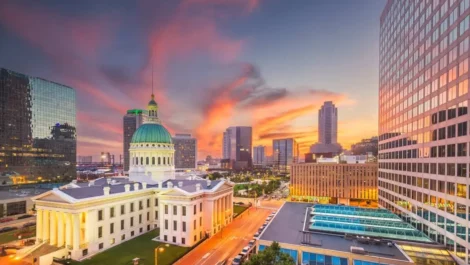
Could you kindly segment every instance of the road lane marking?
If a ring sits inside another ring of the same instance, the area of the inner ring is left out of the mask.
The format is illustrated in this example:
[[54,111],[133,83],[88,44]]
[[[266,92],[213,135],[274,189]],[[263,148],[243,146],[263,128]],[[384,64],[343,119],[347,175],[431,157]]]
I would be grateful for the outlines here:
[[206,253],[202,258],[203,259],[207,258],[210,254],[210,252]]

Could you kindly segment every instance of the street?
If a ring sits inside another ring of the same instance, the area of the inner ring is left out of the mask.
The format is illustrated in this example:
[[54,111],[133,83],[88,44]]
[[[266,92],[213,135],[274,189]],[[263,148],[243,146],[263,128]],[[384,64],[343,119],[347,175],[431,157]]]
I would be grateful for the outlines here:
[[[213,265],[227,258],[230,260],[240,253],[242,249],[246,246],[251,239],[253,239],[253,235],[266,220],[269,215],[274,209],[278,209],[282,205],[282,201],[276,201],[276,203],[267,205],[265,206],[270,208],[264,208],[263,202],[261,207],[256,208],[252,207],[244,213],[242,217],[237,218],[220,232],[208,239],[174,264],[180,264]],[[233,200],[237,201],[238,197]]]

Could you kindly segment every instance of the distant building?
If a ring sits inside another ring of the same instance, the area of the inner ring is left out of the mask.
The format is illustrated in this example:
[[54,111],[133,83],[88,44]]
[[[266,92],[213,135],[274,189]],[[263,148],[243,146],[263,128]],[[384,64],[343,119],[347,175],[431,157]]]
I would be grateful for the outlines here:
[[330,163],[299,163],[291,166],[290,196],[303,196],[320,197],[326,203],[339,203],[349,205],[351,200],[359,203],[362,201],[373,201],[377,203],[378,195],[377,191],[378,181],[378,167],[377,163],[363,163],[359,164],[353,163],[339,163],[331,160]]
[[196,169],[197,165],[197,142],[196,138],[191,137],[191,134],[176,134],[172,139],[174,145],[175,151],[175,169],[184,170],[192,170]]
[[253,164],[256,165],[265,165],[266,163],[265,150],[265,146],[255,146],[253,149]]
[[290,166],[294,163],[298,162],[299,151],[299,147],[295,139],[291,138],[285,139],[277,139],[273,140],[273,166],[277,169],[285,172],[290,170]]
[[123,143],[124,165],[124,171],[129,171],[130,159],[129,152],[130,144],[132,137],[134,133],[144,122],[147,116],[146,110],[138,109],[132,109],[127,111],[126,115],[123,118]]
[[229,159],[231,162],[231,167],[234,169],[239,169],[250,168],[252,165],[252,157],[251,153],[252,147],[252,127],[244,126],[228,127],[223,134],[223,159]]
[[360,140],[362,141],[360,142],[352,145],[351,148],[352,153],[356,155],[364,155],[368,153],[372,153],[376,157],[378,153],[378,137],[372,137],[372,138]]
[[92,163],[92,156],[78,156],[77,164],[78,163]]
[[30,180],[51,179],[76,176],[76,94],[73,88],[40,78],[29,76],[6,69],[0,67],[0,176],[4,173],[11,175],[24,176]]
[[337,134],[338,112],[335,106],[332,101],[328,101],[323,104],[318,113],[318,142],[311,146],[310,152],[314,154],[325,154],[329,153],[338,154],[341,152],[342,148],[337,141]]

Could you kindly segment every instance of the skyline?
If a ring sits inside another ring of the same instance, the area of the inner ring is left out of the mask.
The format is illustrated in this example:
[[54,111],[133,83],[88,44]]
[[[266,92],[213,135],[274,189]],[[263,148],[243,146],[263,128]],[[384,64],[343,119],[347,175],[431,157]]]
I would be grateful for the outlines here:
[[[302,155],[317,138],[317,113],[323,101],[333,100],[339,109],[338,139],[346,149],[353,143],[377,134],[377,105],[358,104],[357,101],[376,102],[378,82],[378,21],[386,1],[362,1],[344,4],[324,1],[300,1],[287,6],[281,1],[228,1],[223,4],[208,0],[194,0],[167,3],[140,2],[136,4],[126,3],[118,7],[110,2],[87,8],[87,1],[65,5],[58,1],[49,1],[47,5],[9,1],[0,7],[0,35],[7,37],[0,45],[1,67],[68,85],[77,90],[78,155],[98,155],[101,151],[122,154],[122,119],[127,109],[144,108],[151,92],[151,61],[155,64],[155,91],[163,123],[173,133],[192,133],[198,140],[199,157],[221,156],[222,132],[229,126],[253,126],[253,145],[271,146],[272,139],[293,137],[298,140]],[[335,20],[326,20],[330,15],[337,16]],[[291,41],[301,37],[301,42]]]

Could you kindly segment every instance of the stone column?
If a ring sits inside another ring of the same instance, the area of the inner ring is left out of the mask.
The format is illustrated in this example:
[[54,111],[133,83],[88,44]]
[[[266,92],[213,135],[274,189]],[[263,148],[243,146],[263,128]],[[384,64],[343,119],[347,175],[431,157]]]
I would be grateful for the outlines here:
[[56,245],[57,243],[57,224],[56,220],[57,220],[56,216],[56,212],[52,211],[50,213],[50,245]]
[[36,225],[36,238],[38,243],[43,241],[43,210],[39,209],[37,210]]
[[[95,230],[95,226],[97,218],[97,211],[95,210],[91,210],[86,213],[86,221],[85,236],[86,240],[84,240],[88,243],[90,243],[94,242],[94,236],[96,235]],[[116,212],[121,210],[115,207],[115,214],[117,214]],[[120,228],[120,222],[119,225],[119,230]],[[116,226],[115,229],[116,231]]]
[[42,236],[44,241],[49,241],[50,236],[49,231],[50,233],[49,215],[49,211],[45,210],[43,212],[43,225],[42,223],[43,231]]
[[64,213],[65,225],[65,243],[66,247],[71,247],[72,245],[72,230],[73,230],[71,221],[71,217],[69,213]]
[[80,224],[79,215],[78,213],[74,213],[73,215],[72,213],[73,227],[73,250],[77,250],[79,249],[80,241]]
[[58,225],[57,246],[60,247],[64,246],[65,241],[64,220],[64,215],[62,212],[58,212],[57,215]]

